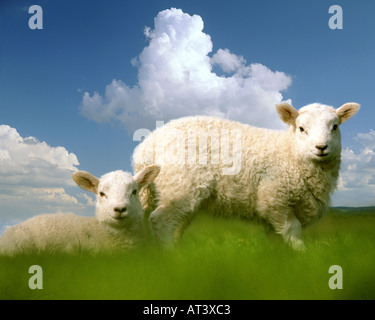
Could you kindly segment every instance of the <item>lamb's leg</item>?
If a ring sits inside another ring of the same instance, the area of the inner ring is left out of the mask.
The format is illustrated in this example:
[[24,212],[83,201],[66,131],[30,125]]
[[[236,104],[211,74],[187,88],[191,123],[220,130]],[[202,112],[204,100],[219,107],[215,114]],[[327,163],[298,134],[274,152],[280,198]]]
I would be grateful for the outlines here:
[[174,242],[178,240],[186,227],[192,219],[202,203],[206,199],[211,195],[213,188],[208,178],[206,182],[201,184],[198,188],[192,181],[191,185],[183,184],[175,186],[172,192],[159,198],[158,206],[150,215],[149,221],[152,234],[157,242],[166,246],[172,246]]
[[176,242],[181,238],[184,231],[189,224],[192,219],[193,219],[194,215],[192,214],[191,214],[178,225],[174,232],[174,242]]
[[175,230],[180,230],[183,223],[184,217],[186,214],[177,208],[170,206],[159,205],[151,214],[149,219],[151,231],[154,238],[156,242],[164,246],[169,247],[173,246],[175,238],[174,236],[177,231]]
[[300,251],[304,251],[305,247],[304,243],[302,239],[302,227],[300,222],[295,216],[293,213],[289,213],[291,214],[288,214],[285,222],[283,227],[279,230],[280,235],[281,234],[285,241],[287,243],[294,249]]
[[276,180],[271,180],[269,179],[264,181],[264,183],[260,184],[258,188],[257,211],[260,217],[269,223],[273,228],[276,233],[281,235],[286,243],[296,250],[302,251],[305,249],[302,237],[302,227],[300,222],[294,214],[294,209],[289,202],[282,201],[284,199],[288,199],[288,194],[285,194],[283,186],[286,184]]
[[294,249],[300,251],[304,251],[305,249],[304,243],[302,239],[302,227],[300,222],[292,212],[289,212],[288,214],[276,212],[272,212],[272,214],[267,214],[267,220],[272,226],[277,234],[279,234],[283,237],[284,241]]
[[150,214],[149,218],[149,222],[151,231],[153,237],[156,241],[158,243],[163,243],[166,245],[170,246],[172,245],[171,236],[171,232],[172,226],[167,225],[166,221],[164,219],[163,221],[163,216],[164,206],[159,206]]

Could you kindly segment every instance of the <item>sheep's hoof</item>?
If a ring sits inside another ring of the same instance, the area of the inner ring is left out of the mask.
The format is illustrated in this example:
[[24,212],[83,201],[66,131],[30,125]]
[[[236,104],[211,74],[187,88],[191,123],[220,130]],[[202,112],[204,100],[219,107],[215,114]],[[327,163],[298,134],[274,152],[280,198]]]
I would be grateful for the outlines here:
[[293,241],[292,240],[290,244],[293,249],[299,252],[303,252],[306,251],[306,247],[305,246],[303,240],[299,239]]

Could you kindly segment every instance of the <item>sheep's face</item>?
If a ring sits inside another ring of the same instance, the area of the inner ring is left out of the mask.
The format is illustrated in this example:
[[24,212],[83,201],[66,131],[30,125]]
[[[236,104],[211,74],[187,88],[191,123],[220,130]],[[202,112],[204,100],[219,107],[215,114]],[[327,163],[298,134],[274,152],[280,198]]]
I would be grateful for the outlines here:
[[124,225],[143,214],[142,209],[138,196],[138,185],[130,173],[119,171],[113,171],[101,177],[97,190],[97,195],[96,214],[99,221],[115,226]]
[[144,168],[133,177],[130,173],[122,171],[116,171],[105,174],[100,179],[85,171],[79,171],[73,174],[73,178],[77,185],[86,190],[95,193],[97,197],[96,210],[96,215],[99,222],[115,227],[120,228],[127,225],[140,218],[143,214],[142,207],[138,195],[139,190],[153,181],[160,171],[159,166],[153,165]]
[[296,153],[302,158],[324,161],[328,160],[333,157],[337,157],[341,152],[341,136],[339,127],[340,121],[334,109],[327,106],[319,105],[309,105],[299,110],[299,114],[295,122],[295,139]]
[[281,104],[276,107],[279,114],[282,120],[291,126],[294,133],[295,151],[298,158],[322,162],[334,159],[335,160],[340,157],[341,149],[341,136],[339,126],[355,114],[359,110],[359,105],[355,103],[349,103],[345,104],[339,108],[335,109],[329,106],[316,103],[303,107],[298,111],[288,104]]

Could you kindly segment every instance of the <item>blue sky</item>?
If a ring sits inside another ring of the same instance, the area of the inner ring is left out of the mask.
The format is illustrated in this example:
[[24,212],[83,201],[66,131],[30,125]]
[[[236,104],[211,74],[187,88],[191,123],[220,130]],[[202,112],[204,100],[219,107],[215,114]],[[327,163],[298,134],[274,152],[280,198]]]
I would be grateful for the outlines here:
[[[155,129],[155,120],[167,121],[175,117],[201,113],[216,114],[260,126],[279,129],[283,126],[273,111],[274,102],[290,100],[297,109],[314,101],[338,107],[344,103],[354,101],[361,104],[361,110],[355,117],[342,126],[343,146],[343,162],[340,186],[334,197],[333,205],[375,205],[375,108],[372,95],[375,88],[375,19],[375,2],[370,0],[350,1],[236,1],[123,1],[53,0],[43,1],[5,0],[0,3],[0,121],[2,138],[0,147],[1,183],[0,224],[14,223],[38,213],[69,212],[93,214],[92,198],[72,183],[71,174],[76,169],[89,171],[99,176],[114,169],[131,170],[131,155],[136,144],[131,137],[137,128]],[[335,3],[343,8],[343,30],[330,30],[328,8]],[[39,5],[43,10],[43,30],[30,30],[28,23],[31,16],[28,12],[30,5]],[[181,91],[177,86],[181,69],[187,72],[196,85]],[[203,96],[208,89],[213,89],[216,82],[222,86],[225,77],[225,89],[218,100],[216,95]],[[165,29],[175,35],[174,42],[163,43]],[[250,88],[248,93],[239,85],[238,78]]]

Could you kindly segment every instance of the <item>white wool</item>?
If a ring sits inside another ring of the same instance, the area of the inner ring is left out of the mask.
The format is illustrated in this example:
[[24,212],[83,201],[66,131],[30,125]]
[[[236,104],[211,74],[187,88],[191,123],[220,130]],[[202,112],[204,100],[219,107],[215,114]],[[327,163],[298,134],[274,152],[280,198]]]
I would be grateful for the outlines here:
[[133,164],[136,172],[150,164],[156,163],[162,167],[161,173],[150,187],[142,191],[141,198],[146,214],[150,214],[150,225],[155,238],[163,244],[169,244],[179,237],[187,223],[193,218],[195,213],[200,209],[224,216],[257,217],[264,220],[294,248],[304,248],[301,236],[302,228],[323,215],[329,205],[330,195],[336,187],[340,165],[341,139],[339,125],[355,114],[359,108],[359,104],[349,103],[337,109],[322,104],[313,104],[302,108],[298,111],[288,104],[284,103],[276,106],[280,118],[289,125],[289,130],[282,132],[252,127],[241,123],[213,117],[189,117],[175,120],[156,130],[137,147],[133,156]]
[[78,171],[72,177],[80,187],[97,195],[96,209],[96,217],[85,217],[72,214],[52,214],[38,215],[8,229],[0,239],[0,254],[7,255],[38,253],[54,253],[59,252],[78,253],[82,251],[91,253],[121,251],[136,247],[145,241],[145,234],[143,210],[137,192],[143,187],[149,184],[155,178],[159,171],[159,166],[151,166],[146,168],[133,177],[130,173],[119,171],[107,173],[100,179],[84,171]]

